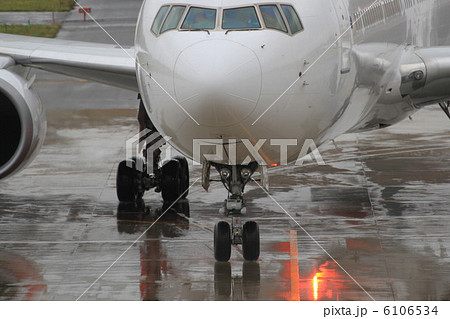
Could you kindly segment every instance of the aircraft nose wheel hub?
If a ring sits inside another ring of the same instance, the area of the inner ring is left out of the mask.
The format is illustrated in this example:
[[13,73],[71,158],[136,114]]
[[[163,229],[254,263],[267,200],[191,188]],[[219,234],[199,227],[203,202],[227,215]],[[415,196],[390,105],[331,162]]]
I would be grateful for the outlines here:
[[231,243],[235,245],[242,244],[242,236],[243,228],[239,222],[239,218],[237,217],[232,217],[232,234]]

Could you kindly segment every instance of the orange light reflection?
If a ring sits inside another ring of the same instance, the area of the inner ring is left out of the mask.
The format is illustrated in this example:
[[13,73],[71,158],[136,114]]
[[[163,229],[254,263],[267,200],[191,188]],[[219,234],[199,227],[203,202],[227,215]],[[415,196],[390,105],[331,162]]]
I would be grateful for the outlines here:
[[301,301],[300,290],[300,285],[299,262],[299,256],[297,238],[297,231],[291,229],[290,234],[290,270],[291,292],[291,296],[290,300],[295,301]]
[[319,286],[317,274],[315,277],[314,275],[313,282],[313,286],[314,300],[317,301],[318,299],[318,292]]
[[[314,268],[312,272],[303,272],[299,264],[299,252],[295,233],[291,232],[290,242],[284,243],[279,243],[276,247],[278,250],[289,254],[289,259],[283,262],[283,269],[281,273],[285,287],[277,294],[285,300],[296,301],[302,300],[309,301],[337,301],[341,299],[352,299],[347,295],[351,290],[352,285],[349,281],[348,277],[340,269],[334,261],[330,260],[326,260]],[[289,244],[290,251],[286,252]]]
[[342,296],[350,288],[348,284],[349,279],[345,275],[340,269],[334,261],[327,260],[320,265],[311,280],[312,282],[312,297],[311,295],[306,298],[310,300],[331,301],[337,301],[342,298]]

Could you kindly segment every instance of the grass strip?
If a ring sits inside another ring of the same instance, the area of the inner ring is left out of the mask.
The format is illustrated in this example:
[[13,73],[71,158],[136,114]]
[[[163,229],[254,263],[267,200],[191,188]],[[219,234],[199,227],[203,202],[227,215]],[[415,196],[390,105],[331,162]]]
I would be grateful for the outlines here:
[[0,12],[19,11],[68,11],[72,10],[75,4],[73,0],[0,0]]
[[37,37],[54,38],[58,33],[61,26],[59,25],[0,25],[0,33],[4,33],[20,35],[33,36]]

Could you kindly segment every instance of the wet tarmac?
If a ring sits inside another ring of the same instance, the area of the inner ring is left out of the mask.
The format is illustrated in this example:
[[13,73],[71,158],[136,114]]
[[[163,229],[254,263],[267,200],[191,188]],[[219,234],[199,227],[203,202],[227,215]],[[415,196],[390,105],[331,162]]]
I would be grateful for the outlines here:
[[[450,300],[450,197],[450,122],[437,107],[429,107],[394,127],[371,133],[347,135],[320,149],[326,166],[281,167],[270,170],[270,198],[256,183],[247,186],[248,218],[258,222],[261,230],[261,256],[257,263],[244,262],[240,247],[233,247],[230,263],[218,263],[213,259],[213,224],[224,218],[217,212],[227,194],[222,185],[214,183],[207,194],[198,182],[193,185],[187,201],[179,203],[162,215],[168,208],[157,193],[150,192],[136,205],[119,205],[115,193],[115,174],[118,162],[125,158],[125,141],[136,133],[136,99],[131,93],[94,84],[51,75],[41,77],[36,86],[48,106],[49,130],[44,148],[31,166],[15,177],[0,183],[0,300],[156,300]],[[75,28],[69,23],[60,36],[76,38]],[[192,183],[200,176],[200,168],[191,166]],[[68,97],[58,90],[64,88],[72,93]]]

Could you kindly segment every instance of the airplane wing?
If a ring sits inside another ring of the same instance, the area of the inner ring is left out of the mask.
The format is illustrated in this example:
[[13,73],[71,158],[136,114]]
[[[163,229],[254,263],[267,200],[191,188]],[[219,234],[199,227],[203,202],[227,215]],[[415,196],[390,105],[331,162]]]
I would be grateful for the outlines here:
[[[12,58],[15,64],[26,66],[94,81],[135,91],[139,91],[136,78],[135,51],[132,47],[123,49],[114,45],[92,43],[55,39],[50,39],[22,36],[4,34],[0,34],[0,56]],[[0,63],[0,68],[2,68],[2,63]]]

